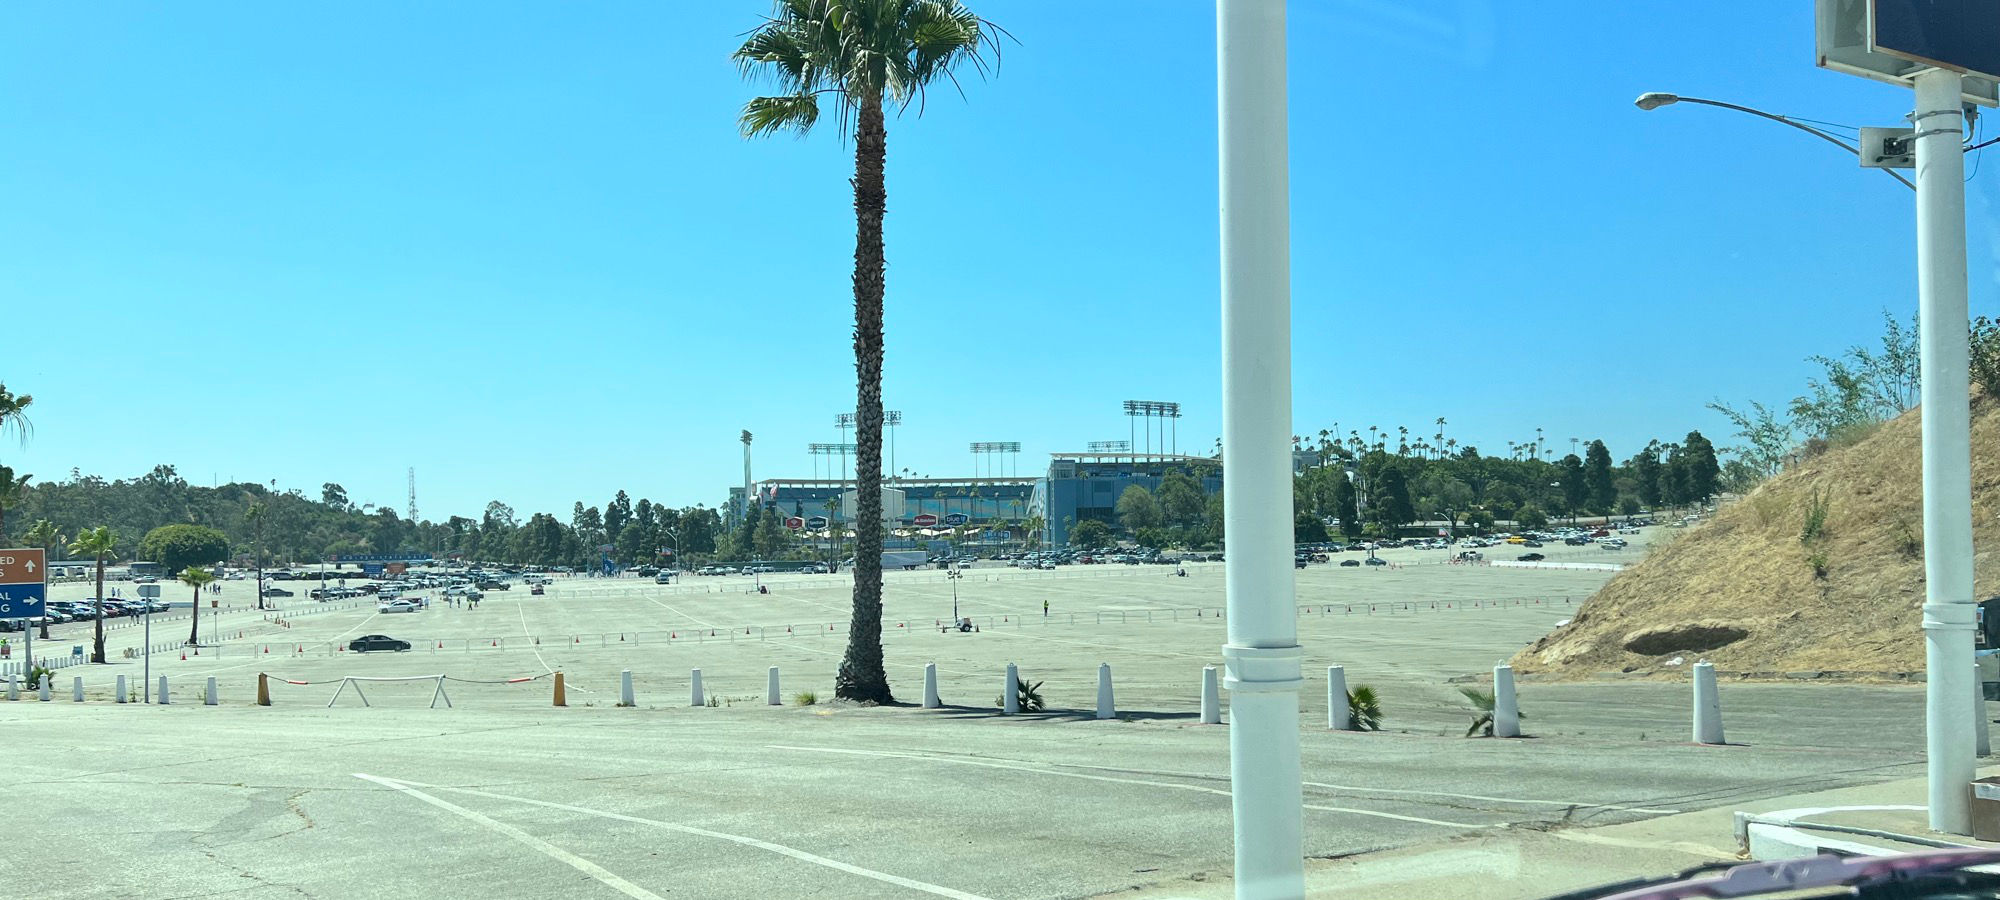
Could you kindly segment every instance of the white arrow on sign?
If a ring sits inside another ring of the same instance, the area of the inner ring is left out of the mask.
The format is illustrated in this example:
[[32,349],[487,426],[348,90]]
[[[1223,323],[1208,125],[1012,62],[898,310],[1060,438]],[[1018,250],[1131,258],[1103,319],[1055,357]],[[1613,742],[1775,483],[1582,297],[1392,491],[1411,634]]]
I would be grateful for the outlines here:
[[35,564],[31,559],[24,564],[29,574],[33,574],[36,568]]

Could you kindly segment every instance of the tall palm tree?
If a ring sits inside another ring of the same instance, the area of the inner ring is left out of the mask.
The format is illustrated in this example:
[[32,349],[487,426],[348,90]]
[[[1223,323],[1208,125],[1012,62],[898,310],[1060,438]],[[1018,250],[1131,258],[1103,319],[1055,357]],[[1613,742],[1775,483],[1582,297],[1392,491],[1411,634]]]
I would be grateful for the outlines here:
[[1437,443],[1436,446],[1441,455],[1445,443],[1444,428],[1447,423],[1445,417],[1440,416],[1435,421],[1439,431],[1435,435]]
[[180,575],[178,580],[192,588],[194,601],[192,609],[189,644],[198,645],[198,625],[201,589],[213,582],[216,576],[212,572],[198,567],[189,566]]
[[85,529],[68,547],[70,553],[83,556],[94,556],[96,561],[96,589],[93,601],[95,620],[92,661],[99,664],[106,663],[103,617],[103,601],[106,558],[116,549],[117,538],[110,526],[100,526],[93,529]]
[[[4,522],[5,510],[17,505],[26,498],[27,485],[33,476],[24,474],[17,478],[10,467],[0,465],[0,538],[5,538]],[[4,540],[0,540],[0,545],[4,545]]]
[[11,430],[24,446],[33,431],[33,425],[25,416],[25,411],[34,401],[32,395],[21,394],[17,395],[7,389],[4,384],[0,382],[0,436]]
[[1005,32],[972,13],[958,0],[779,0],[772,15],[754,29],[733,56],[746,76],[770,76],[782,93],[752,98],[740,112],[739,128],[746,137],[809,131],[819,118],[821,96],[831,96],[838,105],[840,125],[854,125],[855,172],[852,183],[857,224],[852,286],[856,319],[853,339],[857,366],[856,439],[857,520],[852,619],[848,646],[836,676],[835,696],[858,701],[893,702],[881,652],[881,554],[884,536],[880,505],[884,417],[881,398],[883,356],[886,108],[907,109],[914,101],[920,113],[928,86],[942,80],[958,85],[953,70],[968,64],[982,74],[999,59],[993,35]]

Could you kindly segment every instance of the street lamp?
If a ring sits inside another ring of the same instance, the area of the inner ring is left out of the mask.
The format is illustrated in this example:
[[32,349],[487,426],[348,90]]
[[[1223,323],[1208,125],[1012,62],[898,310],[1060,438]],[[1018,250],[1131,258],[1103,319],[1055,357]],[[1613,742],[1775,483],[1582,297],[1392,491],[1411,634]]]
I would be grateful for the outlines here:
[[959,621],[958,590],[958,583],[963,577],[962,570],[955,563],[948,571],[947,577],[952,586],[953,598],[953,610],[952,619],[955,624]]
[[[1668,105],[1679,103],[1688,103],[1711,106],[1738,111],[1784,124],[1815,136],[1844,150],[1858,158],[1860,154],[1860,149],[1824,131],[1791,118],[1740,105],[1707,99],[1681,96],[1664,92],[1650,92],[1640,95],[1634,102],[1639,109],[1649,111]],[[1912,182],[1890,169],[1884,168],[1883,172],[1914,191],[1916,187]]]

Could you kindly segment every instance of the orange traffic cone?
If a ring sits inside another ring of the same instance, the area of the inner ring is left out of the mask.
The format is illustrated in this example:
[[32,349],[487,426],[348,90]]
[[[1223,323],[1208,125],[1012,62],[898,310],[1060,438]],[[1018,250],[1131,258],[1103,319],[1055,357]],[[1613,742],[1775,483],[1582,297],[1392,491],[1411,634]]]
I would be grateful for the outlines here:
[[187,661],[187,655],[185,651],[181,655],[181,661]]

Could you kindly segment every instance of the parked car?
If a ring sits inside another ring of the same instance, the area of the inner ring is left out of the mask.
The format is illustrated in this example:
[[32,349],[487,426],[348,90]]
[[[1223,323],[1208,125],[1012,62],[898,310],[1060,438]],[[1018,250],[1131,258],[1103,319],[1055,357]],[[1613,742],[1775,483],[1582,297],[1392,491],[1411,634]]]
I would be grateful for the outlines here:
[[417,600],[410,599],[397,599],[379,603],[377,608],[379,613],[403,613],[416,612],[421,607]]
[[1362,564],[1359,559],[1351,558],[1340,560],[1339,566],[1344,567],[1360,567]]
[[545,595],[545,585],[538,583],[531,586],[531,595],[540,596]]
[[[670,584],[674,573],[668,571],[660,571],[655,574],[654,579],[656,584]],[[536,589],[535,593],[540,593],[540,589],[541,585],[535,584]]]
[[384,635],[375,634],[359,637],[349,642],[348,649],[353,652],[394,651],[400,652],[410,650],[412,646],[409,642],[392,638]]
[[295,592],[274,586],[268,586],[262,590],[262,596],[267,597],[295,597]]
[[1388,564],[1387,561],[1379,557],[1370,556],[1363,560],[1363,564],[1371,566],[1383,566]]
[[480,590],[509,590],[511,586],[507,583],[496,579],[489,578],[480,580],[475,583],[475,587]]
[[1545,555],[1537,552],[1530,552],[1517,557],[1518,561],[1529,562],[1536,562],[1545,560]]

